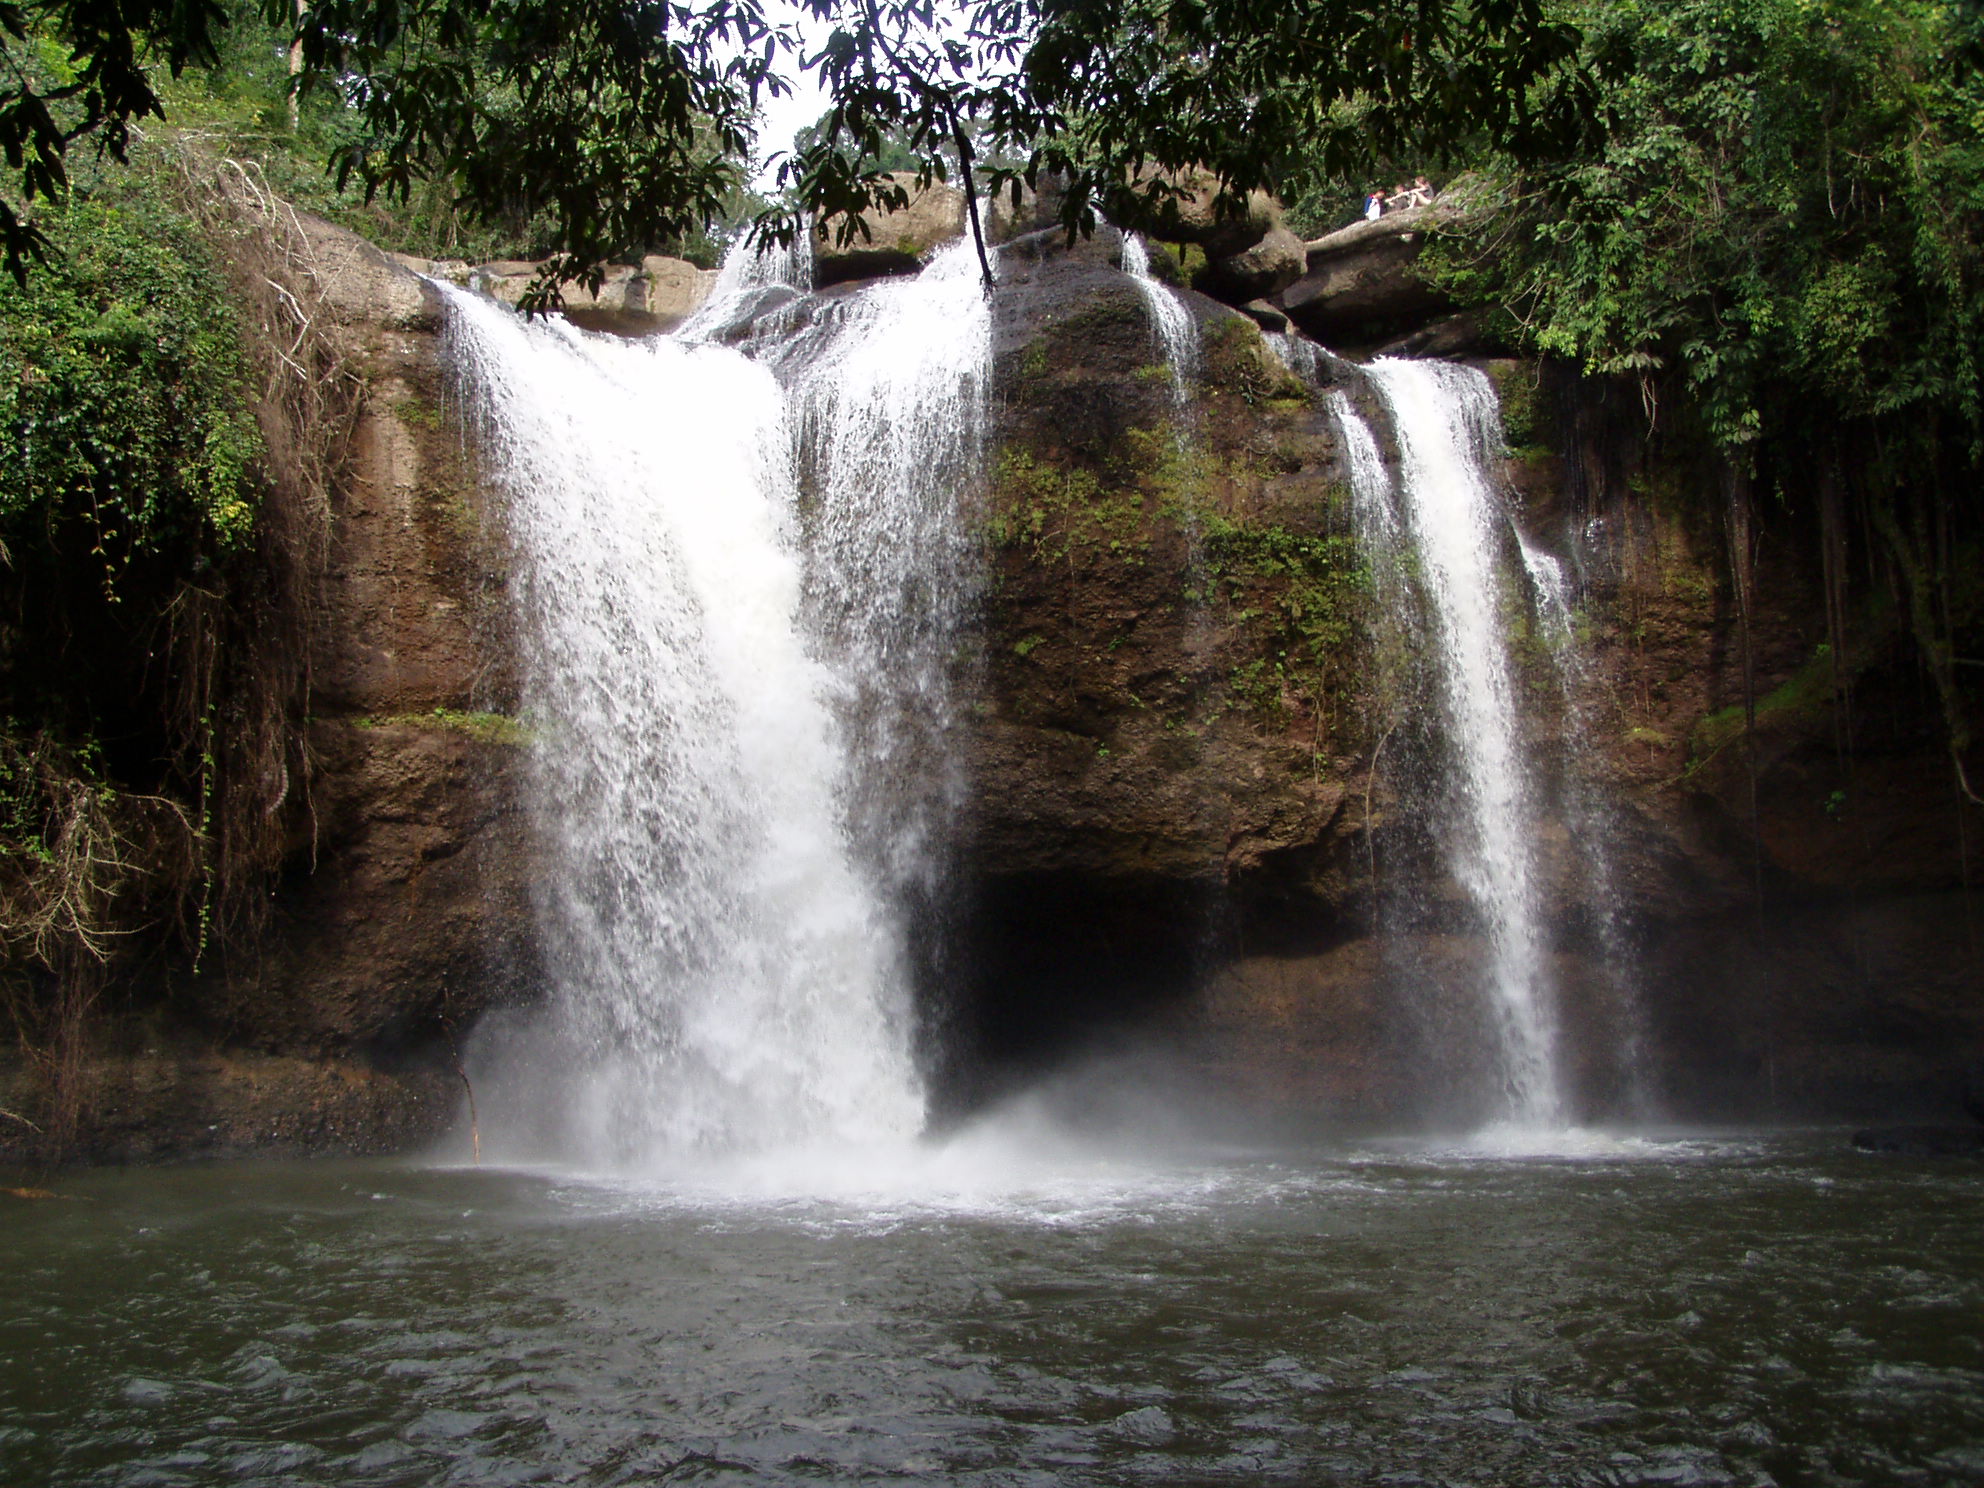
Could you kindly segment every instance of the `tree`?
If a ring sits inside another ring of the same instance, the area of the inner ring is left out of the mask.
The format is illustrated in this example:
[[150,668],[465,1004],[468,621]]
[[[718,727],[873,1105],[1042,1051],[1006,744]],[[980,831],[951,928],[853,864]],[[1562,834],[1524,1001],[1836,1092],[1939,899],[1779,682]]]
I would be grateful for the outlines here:
[[[771,21],[759,0],[322,0],[292,12],[292,0],[265,0],[269,21],[294,29],[300,93],[333,92],[360,124],[333,168],[368,191],[403,197],[423,178],[452,179],[466,209],[485,214],[548,213],[557,249],[544,292],[619,253],[700,228],[739,179],[759,99],[785,90],[798,69],[817,70],[832,101],[817,138],[781,165],[790,200],[759,218],[759,232],[789,238],[805,213],[855,233],[863,214],[905,196],[880,165],[889,144],[907,145],[923,182],[959,171],[964,186],[1013,189],[1051,169],[1067,178],[1066,222],[1072,232],[1093,225],[1096,198],[1127,183],[1151,201],[1172,190],[1164,171],[1204,164],[1238,195],[1322,157],[1347,162],[1410,139],[1422,148],[1473,135],[1520,156],[1558,147],[1583,126],[1590,89],[1573,65],[1577,33],[1545,16],[1544,0],[1053,0],[804,0],[828,37],[809,55],[795,27]],[[66,188],[66,153],[86,141],[121,157],[133,121],[162,114],[156,74],[211,64],[226,16],[216,0],[0,0],[5,49],[0,136],[19,201],[0,204],[0,250],[17,278],[46,246],[25,208]],[[975,176],[986,149],[1016,161]]]
[[1984,641],[1984,597],[1975,584],[1977,466],[1984,457],[1984,8],[1941,0],[1570,0],[1568,16],[1584,29],[1588,73],[1599,82],[1600,137],[1589,147],[1555,160],[1487,159],[1496,190],[1439,250],[1447,288],[1502,312],[1510,338],[1527,351],[1567,359],[1588,375],[1635,379],[1648,406],[1695,419],[1721,464],[1738,606],[1747,606],[1751,488],[1817,499],[1836,667],[1843,665],[1846,514],[1851,510],[1888,566],[1941,708],[1957,786],[1973,802],[1971,719],[1981,701],[1962,654]]
[[[1984,319],[1984,28],[1977,7],[1892,0],[1581,0],[1576,9],[1601,91],[1602,134],[1591,148],[1555,161],[1489,161],[1502,186],[1498,207],[1464,225],[1474,253],[1449,255],[1459,288],[1509,309],[1522,339],[1539,352],[1572,358],[1591,374],[1672,374],[1704,416],[1717,443],[1740,448],[1817,400],[1829,419],[1946,412],[1977,426]],[[1770,407],[1786,386],[1798,390],[1788,405]]]

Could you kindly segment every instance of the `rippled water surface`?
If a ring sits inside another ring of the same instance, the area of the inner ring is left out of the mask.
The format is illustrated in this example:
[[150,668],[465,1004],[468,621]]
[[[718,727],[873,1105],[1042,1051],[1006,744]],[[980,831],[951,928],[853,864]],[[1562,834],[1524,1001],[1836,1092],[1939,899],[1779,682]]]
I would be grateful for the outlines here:
[[641,1185],[384,1164],[253,1165],[76,1176],[54,1201],[0,1201],[0,1482],[10,1485],[895,1482],[948,1476],[976,1483],[1800,1484],[1984,1482],[1984,1164],[1861,1157],[1832,1134],[1598,1146],[1577,1159],[1499,1158],[1394,1149],[1123,1163],[1063,1156],[1031,1176],[963,1182],[939,1163],[864,1193],[857,1173],[830,1200],[782,1197],[779,1183]]

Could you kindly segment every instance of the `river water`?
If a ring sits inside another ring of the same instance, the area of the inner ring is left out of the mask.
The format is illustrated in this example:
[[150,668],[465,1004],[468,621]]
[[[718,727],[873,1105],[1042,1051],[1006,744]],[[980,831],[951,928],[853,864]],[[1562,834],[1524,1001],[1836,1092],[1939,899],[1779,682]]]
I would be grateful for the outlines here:
[[1874,1484],[1984,1481],[1984,1164],[1862,1157],[1838,1133],[1600,1142],[1575,1158],[1499,1158],[1411,1147],[1109,1156],[1013,1124],[876,1170],[811,1162],[645,1184],[409,1163],[266,1164],[75,1174],[42,1201],[0,1200],[0,1481],[9,1485],[969,1482],[989,1484]]

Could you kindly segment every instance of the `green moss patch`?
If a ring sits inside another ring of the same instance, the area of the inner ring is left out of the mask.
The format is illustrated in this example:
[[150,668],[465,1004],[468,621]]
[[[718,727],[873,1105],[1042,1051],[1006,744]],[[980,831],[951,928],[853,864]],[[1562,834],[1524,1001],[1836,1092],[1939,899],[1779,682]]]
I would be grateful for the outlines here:
[[451,732],[465,736],[478,742],[513,747],[526,747],[534,742],[537,733],[530,724],[516,716],[484,711],[464,711],[442,707],[428,712],[357,718],[351,720],[353,727],[367,730],[385,727],[410,727]]
[[[1756,701],[1754,710],[1756,727],[1759,732],[1799,727],[1820,720],[1833,704],[1834,690],[1833,665],[1829,654],[1817,655],[1794,673],[1786,681]],[[1708,714],[1697,723],[1690,734],[1690,770],[1696,769],[1746,732],[1746,710],[1740,702]]]
[[1528,460],[1548,456],[1555,453],[1547,434],[1537,367],[1534,363],[1499,361],[1488,365],[1487,370],[1498,396],[1505,445],[1511,457]]

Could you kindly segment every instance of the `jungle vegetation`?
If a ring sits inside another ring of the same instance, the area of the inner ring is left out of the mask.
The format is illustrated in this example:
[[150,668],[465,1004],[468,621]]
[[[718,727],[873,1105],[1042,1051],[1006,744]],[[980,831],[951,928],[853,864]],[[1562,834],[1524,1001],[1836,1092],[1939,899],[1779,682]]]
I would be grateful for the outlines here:
[[1435,276],[1463,302],[1487,308],[1514,350],[1567,363],[1593,384],[1629,387],[1642,414],[1630,436],[1687,442],[1713,453],[1736,602],[1748,625],[1759,501],[1798,508],[1817,520],[1837,686],[1847,690],[1859,639],[1848,633],[1849,575],[1867,571],[1892,588],[1938,700],[1959,793],[1977,802],[1972,755],[1984,642],[1984,554],[1978,520],[1984,440],[1984,9],[1966,0],[1567,0],[1558,14],[1582,34],[1580,65],[1598,86],[1597,139],[1560,157],[1519,160],[1492,148],[1471,151],[1473,206],[1435,254]]
[[[830,106],[815,137],[780,165],[782,196],[757,215],[758,230],[787,237],[806,213],[858,232],[860,213],[903,196],[880,157],[905,148],[925,179],[958,173],[965,187],[999,189],[1051,170],[1066,178],[1069,227],[1091,224],[1098,195],[1161,197],[1171,188],[1151,167],[1210,166],[1238,192],[1274,184],[1298,157],[1342,167],[1417,139],[1476,134],[1520,156],[1577,135],[1590,94],[1574,66],[1575,31],[1547,15],[1542,0],[1055,0],[802,0],[811,35],[760,0],[317,0],[264,0],[261,28],[220,1],[0,0],[0,127],[13,201],[0,201],[0,251],[17,276],[46,247],[30,208],[63,192],[71,152],[88,145],[121,159],[138,124],[169,114],[169,80],[224,66],[233,39],[272,27],[292,68],[296,114],[327,98],[337,118],[329,164],[336,183],[402,204],[436,181],[477,221],[540,221],[553,259],[542,296],[618,254],[702,230],[742,185],[757,104],[808,69],[825,85]],[[987,150],[998,158],[979,179],[972,168]]]

